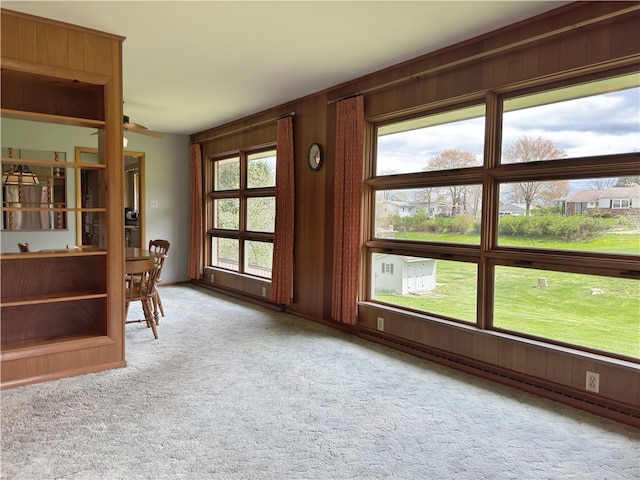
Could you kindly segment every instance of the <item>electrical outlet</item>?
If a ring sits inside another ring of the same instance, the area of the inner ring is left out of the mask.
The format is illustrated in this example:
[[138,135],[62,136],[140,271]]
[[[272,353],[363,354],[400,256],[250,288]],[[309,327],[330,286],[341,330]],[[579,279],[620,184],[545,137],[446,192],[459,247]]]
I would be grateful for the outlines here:
[[262,289],[262,296],[265,297],[266,297],[266,287],[263,286]]
[[599,374],[594,372],[587,371],[586,374],[586,390],[589,391],[596,393],[599,393]]
[[211,273],[210,276],[210,282],[214,282],[214,273]]
[[150,203],[150,208],[158,208],[158,201],[156,200],[152,200],[148,203]]
[[382,317],[377,317],[377,329],[380,331],[384,331],[384,318]]

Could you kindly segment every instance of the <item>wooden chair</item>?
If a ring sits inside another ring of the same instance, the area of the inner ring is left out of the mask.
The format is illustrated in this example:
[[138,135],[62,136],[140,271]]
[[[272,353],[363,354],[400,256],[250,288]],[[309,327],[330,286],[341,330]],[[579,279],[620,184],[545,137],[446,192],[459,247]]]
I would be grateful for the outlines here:
[[25,243],[18,243],[19,251],[22,252],[30,252],[30,248],[29,243]]
[[155,340],[158,336],[156,325],[158,320],[158,312],[154,305],[154,299],[156,292],[157,281],[160,268],[155,259],[150,258],[139,260],[125,262],[125,323],[140,323],[144,320],[126,320],[129,308],[130,302],[141,301],[142,307],[147,327],[152,329]]
[[[170,242],[166,240],[158,239],[154,240],[150,240],[149,243],[148,250],[160,255],[157,260],[160,270],[158,274],[158,282],[161,281],[160,277],[162,268],[168,252],[170,247]],[[154,308],[159,309],[160,313],[163,317],[165,316],[158,290],[156,288],[156,293],[154,297]]]

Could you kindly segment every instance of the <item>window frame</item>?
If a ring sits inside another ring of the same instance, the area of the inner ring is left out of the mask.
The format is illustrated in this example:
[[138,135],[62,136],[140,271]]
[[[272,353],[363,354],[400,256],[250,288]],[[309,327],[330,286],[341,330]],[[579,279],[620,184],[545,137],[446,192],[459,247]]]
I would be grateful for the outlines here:
[[626,209],[631,208],[631,201],[628,199],[612,199],[611,209]]
[[[275,233],[268,232],[252,231],[247,229],[248,217],[247,207],[249,199],[264,197],[276,197],[276,189],[275,184],[271,187],[248,188],[248,165],[250,155],[273,151],[277,161],[276,144],[272,143],[250,148],[236,150],[208,156],[205,173],[208,177],[205,183],[207,190],[205,197],[205,207],[206,239],[207,245],[205,263],[209,268],[220,269],[232,274],[247,275],[269,282],[272,278],[256,275],[245,270],[247,264],[245,251],[247,242],[260,242],[273,244]],[[211,247],[214,238],[224,238],[238,240],[238,270],[234,270],[213,264],[214,253]],[[215,168],[216,162],[223,161],[235,157],[239,157],[239,171],[240,181],[238,189],[216,190]],[[219,228],[215,227],[215,201],[226,199],[239,199],[239,230]]]
[[[516,163],[501,164],[502,124],[502,102],[509,98],[547,91],[630,73],[638,73],[638,68],[630,67],[568,78],[560,81],[554,80],[534,85],[515,85],[498,92],[484,92],[482,99],[485,103],[485,139],[483,163],[481,167],[383,176],[376,176],[377,130],[380,126],[438,113],[445,109],[462,108],[469,105],[469,101],[457,103],[453,101],[430,108],[414,108],[410,116],[385,114],[384,118],[369,118],[367,125],[367,134],[372,143],[365,172],[364,231],[362,277],[361,302],[414,313],[433,321],[452,321],[457,324],[469,324],[464,321],[375,301],[372,297],[372,253],[385,253],[478,263],[477,292],[477,328],[544,342],[549,345],[589,352],[639,363],[640,359],[557,341],[551,338],[540,338],[521,332],[496,328],[493,324],[494,279],[496,265],[640,280],[639,255],[498,246],[499,188],[501,184],[526,180],[566,180],[608,177],[637,176],[638,152],[556,159],[552,162]],[[482,188],[482,203],[480,245],[428,242],[375,238],[375,202],[377,192],[381,190],[440,187],[453,184],[480,184]]]

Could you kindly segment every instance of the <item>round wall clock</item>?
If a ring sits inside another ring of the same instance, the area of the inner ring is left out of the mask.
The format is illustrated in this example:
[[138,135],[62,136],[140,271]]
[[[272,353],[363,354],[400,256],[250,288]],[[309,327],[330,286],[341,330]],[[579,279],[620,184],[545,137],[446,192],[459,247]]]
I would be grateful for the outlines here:
[[322,163],[323,158],[322,157],[322,147],[317,143],[312,143],[309,148],[308,152],[308,156],[307,160],[309,165],[312,170],[318,170]]

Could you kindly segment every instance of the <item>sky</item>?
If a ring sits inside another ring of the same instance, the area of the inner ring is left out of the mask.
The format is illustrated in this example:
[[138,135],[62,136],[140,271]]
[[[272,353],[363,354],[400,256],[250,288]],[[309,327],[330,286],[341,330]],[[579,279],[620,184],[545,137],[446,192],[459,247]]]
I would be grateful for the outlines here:
[[[522,135],[539,136],[552,140],[556,146],[564,149],[569,158],[640,151],[640,86],[621,91],[506,112],[503,117],[503,149]],[[456,149],[475,153],[481,166],[484,140],[484,118],[481,117],[457,122],[382,136],[378,140],[378,155],[377,174],[420,172],[424,170],[430,159],[447,149]]]

